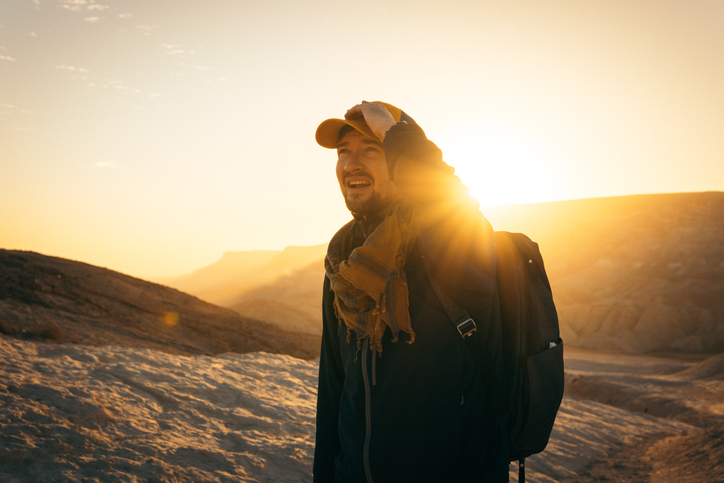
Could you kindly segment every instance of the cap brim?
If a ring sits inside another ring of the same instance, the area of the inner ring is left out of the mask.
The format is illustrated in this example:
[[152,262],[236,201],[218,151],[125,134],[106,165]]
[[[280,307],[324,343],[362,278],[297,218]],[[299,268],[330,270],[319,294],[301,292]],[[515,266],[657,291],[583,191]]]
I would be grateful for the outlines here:
[[[318,126],[315,136],[317,143],[325,148],[336,149],[339,139],[339,131],[346,125],[350,126],[366,136],[377,141],[381,141],[373,133],[363,118],[357,118],[349,120],[332,118],[324,121]],[[389,111],[395,121],[399,122],[403,113],[399,108],[383,102],[375,101],[375,103],[382,105]]]
[[318,144],[326,148],[336,149],[339,139],[340,130],[346,125],[350,126],[366,136],[374,140],[379,141],[379,139],[373,134],[371,130],[363,119],[344,120],[342,119],[327,119],[321,123],[317,129],[315,137]]

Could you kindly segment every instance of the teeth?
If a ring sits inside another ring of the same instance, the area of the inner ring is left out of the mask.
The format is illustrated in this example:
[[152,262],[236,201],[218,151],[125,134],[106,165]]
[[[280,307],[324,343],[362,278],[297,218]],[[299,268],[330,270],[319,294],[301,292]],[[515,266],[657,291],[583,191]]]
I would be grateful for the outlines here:
[[352,181],[348,184],[351,186],[357,186],[366,185],[369,183],[365,181]]

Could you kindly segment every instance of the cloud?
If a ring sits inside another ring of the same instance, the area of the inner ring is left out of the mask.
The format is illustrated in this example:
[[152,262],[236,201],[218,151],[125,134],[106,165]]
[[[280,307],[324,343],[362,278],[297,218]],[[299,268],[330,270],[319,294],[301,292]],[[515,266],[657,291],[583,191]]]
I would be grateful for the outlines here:
[[37,37],[37,34],[35,32],[31,32],[30,31],[29,36],[33,37]]
[[[92,11],[103,11],[112,8],[108,5],[96,4],[94,0],[57,0],[58,7],[69,11],[78,12],[85,10]],[[97,20],[90,20],[95,17],[85,18],[86,21],[94,22]]]
[[95,166],[99,168],[114,168],[117,166],[115,162],[105,161],[99,161],[94,163]]
[[80,67],[61,65],[57,65],[56,68],[58,70],[63,70],[77,72],[84,73],[88,73],[89,69]]
[[4,55],[0,55],[0,60],[3,60],[12,62],[16,62],[16,59],[12,57]]
[[[140,89],[128,87],[129,86],[124,85],[122,81],[117,79],[106,78],[101,85],[102,88],[109,88],[114,89],[120,91],[124,91],[136,94],[142,93]],[[97,84],[93,84],[94,87]]]
[[129,19],[133,18],[132,14],[128,13],[123,13],[125,14],[120,14],[119,13],[118,18],[123,19]]
[[98,17],[87,17],[89,18],[85,18],[84,20],[91,23],[94,23],[100,20],[100,18]]
[[80,11],[82,7],[88,4],[88,0],[57,0],[60,8],[72,11]]
[[171,44],[162,44],[162,47],[166,50],[166,54],[171,55],[194,55],[196,52],[193,50],[187,50],[183,49],[181,45]]
[[151,24],[153,25],[137,25],[136,28],[144,33],[145,36],[150,35],[151,32],[159,27],[159,25],[155,24]]
[[0,103],[0,108],[6,108],[11,109],[15,108],[15,105],[8,104],[2,103]]

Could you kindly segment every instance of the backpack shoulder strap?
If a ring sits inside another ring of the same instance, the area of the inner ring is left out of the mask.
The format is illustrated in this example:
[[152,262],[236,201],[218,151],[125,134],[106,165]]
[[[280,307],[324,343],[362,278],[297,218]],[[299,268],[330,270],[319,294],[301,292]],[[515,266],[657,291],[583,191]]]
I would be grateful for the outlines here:
[[440,286],[437,280],[431,276],[432,271],[429,266],[429,262],[427,257],[423,257],[423,264],[430,283],[436,295],[452,323],[456,328],[463,339],[467,339],[473,335],[477,329],[477,325],[466,310],[454,302],[445,292]]
[[437,280],[432,275],[433,271],[428,258],[423,254],[423,265],[429,281],[437,297],[448,316],[449,320],[459,333],[478,370],[481,374],[487,386],[492,388],[495,404],[502,416],[506,413],[504,397],[505,393],[501,382],[495,377],[490,369],[490,362],[484,351],[480,350],[480,342],[476,334],[477,324],[463,307],[455,303],[452,299],[442,288]]

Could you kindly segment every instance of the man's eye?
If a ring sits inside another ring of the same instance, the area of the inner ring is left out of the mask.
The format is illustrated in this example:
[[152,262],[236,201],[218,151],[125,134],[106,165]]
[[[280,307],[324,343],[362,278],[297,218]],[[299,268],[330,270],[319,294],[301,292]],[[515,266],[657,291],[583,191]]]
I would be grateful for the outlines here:
[[348,152],[346,149],[339,149],[337,152],[338,155],[345,154]]

